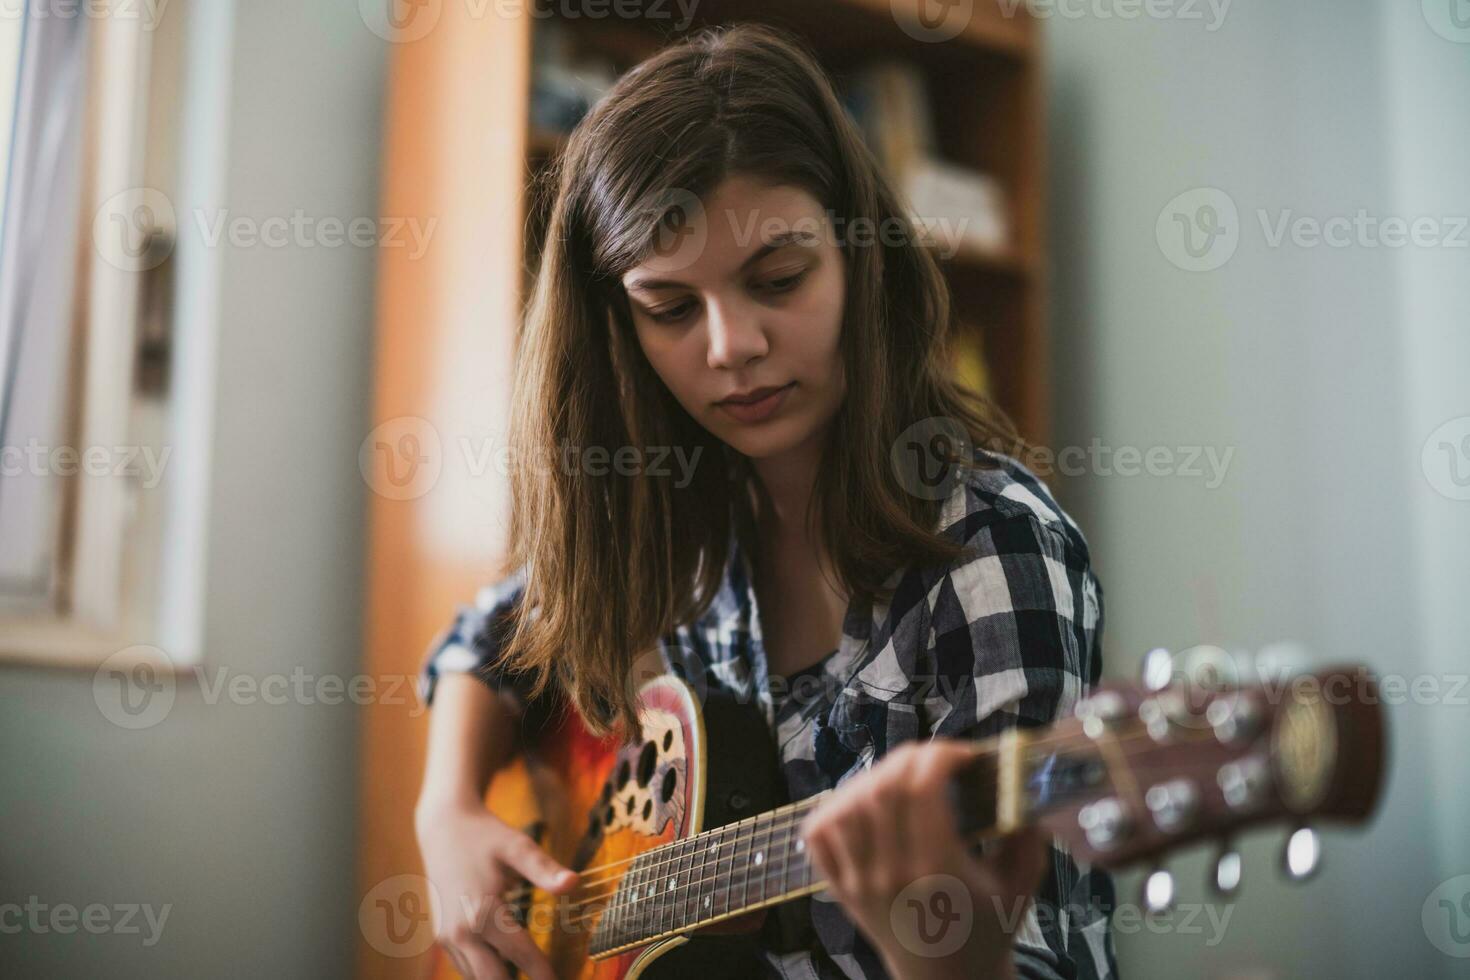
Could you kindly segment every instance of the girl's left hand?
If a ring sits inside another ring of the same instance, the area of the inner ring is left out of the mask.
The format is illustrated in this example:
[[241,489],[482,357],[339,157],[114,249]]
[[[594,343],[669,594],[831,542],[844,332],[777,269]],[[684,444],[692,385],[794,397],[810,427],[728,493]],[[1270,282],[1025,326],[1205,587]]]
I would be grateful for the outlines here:
[[960,836],[945,790],[948,779],[974,754],[971,743],[942,739],[907,743],[892,750],[865,772],[838,788],[806,817],[802,832],[815,867],[827,880],[829,890],[880,954],[890,974],[902,980],[957,977],[1011,978],[1013,974],[1012,942],[1047,863],[1046,835],[1030,827],[998,842],[980,858]]

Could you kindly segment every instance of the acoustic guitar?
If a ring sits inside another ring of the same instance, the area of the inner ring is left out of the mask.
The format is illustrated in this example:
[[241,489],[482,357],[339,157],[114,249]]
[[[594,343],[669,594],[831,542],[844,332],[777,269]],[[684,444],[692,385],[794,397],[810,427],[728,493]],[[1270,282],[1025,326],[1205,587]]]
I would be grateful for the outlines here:
[[[525,759],[530,789],[492,783],[487,804],[503,816],[533,804],[536,819],[528,830],[553,857],[581,874],[576,889],[560,897],[524,885],[504,896],[516,916],[548,956],[558,977],[588,980],[699,976],[701,980],[758,975],[756,937],[769,907],[818,892],[825,884],[808,859],[798,826],[823,795],[784,805],[769,728],[754,707],[713,695],[702,703],[680,679],[662,675],[639,691],[643,740],[632,745],[617,737],[594,738],[568,710],[542,733]],[[952,781],[948,797],[963,835],[976,842],[1039,823],[1078,859],[1111,869],[1152,859],[1192,842],[1216,838],[1222,842],[1212,885],[1227,896],[1240,885],[1240,858],[1230,841],[1240,829],[1273,822],[1289,826],[1282,867],[1294,879],[1310,877],[1320,859],[1320,839],[1307,821],[1365,822],[1377,804],[1385,766],[1384,722],[1374,679],[1364,668],[1348,667],[1243,686],[1115,684],[1100,686],[1077,704],[1074,716],[1044,728],[1013,728],[974,745],[974,757]],[[1158,867],[1144,879],[1143,906],[1154,913],[1168,908],[1174,894],[1170,873]],[[459,976],[445,952],[435,950],[435,978]]]

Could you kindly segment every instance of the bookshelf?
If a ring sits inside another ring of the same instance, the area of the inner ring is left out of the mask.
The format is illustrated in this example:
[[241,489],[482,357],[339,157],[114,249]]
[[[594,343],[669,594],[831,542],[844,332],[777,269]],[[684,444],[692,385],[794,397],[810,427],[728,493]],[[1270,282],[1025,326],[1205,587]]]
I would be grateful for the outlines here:
[[[1024,437],[1044,445],[1050,437],[1048,356],[1043,303],[1043,119],[1039,31],[1023,4],[1003,0],[977,0],[966,28],[947,42],[916,40],[899,22],[889,0],[705,0],[685,33],[638,22],[616,23],[554,16],[536,21],[531,30],[559,33],[574,65],[613,65],[613,78],[677,36],[707,25],[759,21],[791,29],[810,43],[841,90],[850,91],[878,66],[898,66],[917,80],[924,98],[913,107],[926,113],[933,143],[928,152],[945,169],[986,175],[1001,191],[1004,240],[962,240],[947,242],[941,253],[962,331],[974,335],[959,339],[984,351],[988,392],[1014,418]],[[526,140],[528,176],[557,155],[566,135],[528,119]],[[537,202],[528,202],[531,219],[526,242],[523,295],[527,295],[538,257]],[[869,140],[906,197],[910,189],[896,161],[891,161]],[[937,207],[921,214],[956,219]],[[897,0],[915,7],[930,0]]]
[[[608,65],[613,77],[672,39],[671,23],[565,16],[561,2],[536,13],[514,4],[436,4],[432,27],[392,45],[385,101],[380,214],[437,220],[430,247],[421,255],[384,247],[378,256],[374,406],[363,433],[408,424],[438,469],[429,489],[416,495],[370,493],[363,671],[377,678],[414,678],[430,642],[480,587],[503,576],[505,494],[490,474],[470,472],[463,448],[506,421],[516,335],[540,241],[533,177],[561,148],[564,138],[532,109],[546,26],[561,31],[570,58]],[[1002,245],[964,243],[943,263],[969,343],[955,353],[962,362],[981,360],[991,394],[1031,441],[1049,440],[1048,349],[1044,330],[1043,141],[1039,31],[1019,0],[978,0],[962,32],[942,44],[919,41],[895,17],[934,0],[701,0],[687,29],[759,19],[803,35],[841,88],[879,63],[905,65],[927,95],[935,156],[943,163],[989,174],[1003,191],[1008,236]],[[384,700],[363,706],[358,840],[359,901],[388,884],[422,881],[412,816],[426,747],[426,713]],[[358,942],[355,974],[361,978],[423,977],[432,936],[393,946],[364,925]]]

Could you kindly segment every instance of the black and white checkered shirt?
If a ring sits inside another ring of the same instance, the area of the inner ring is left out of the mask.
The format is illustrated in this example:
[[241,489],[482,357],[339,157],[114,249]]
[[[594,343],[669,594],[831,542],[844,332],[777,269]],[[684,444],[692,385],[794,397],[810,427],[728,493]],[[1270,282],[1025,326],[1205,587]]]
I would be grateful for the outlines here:
[[[699,686],[720,687],[761,705],[775,738],[791,800],[840,785],[904,740],[933,737],[979,739],[1013,726],[1037,727],[1069,715],[1078,698],[1100,677],[1102,598],[1083,535],[1036,476],[1013,459],[1000,456],[1000,468],[967,470],[946,501],[939,525],[944,535],[967,546],[967,555],[944,568],[907,567],[894,572],[895,593],[889,604],[850,603],[839,647],[817,664],[784,678],[768,674],[749,559],[735,546],[719,593],[703,617],[662,640],[665,668]],[[1024,978],[1103,978],[1117,976],[1109,917],[1114,905],[1113,878],[1104,871],[1082,866],[1054,844],[1050,869],[1014,941],[1017,975]],[[821,891],[809,899],[779,906],[766,935],[783,937],[765,953],[774,974],[786,978],[877,978],[886,976],[880,958],[834,900]],[[530,716],[549,709],[526,701],[520,676],[496,674],[497,622],[520,598],[525,580],[518,573],[482,591],[430,648],[420,682],[427,701],[438,675],[475,670],[490,684],[512,696]]]

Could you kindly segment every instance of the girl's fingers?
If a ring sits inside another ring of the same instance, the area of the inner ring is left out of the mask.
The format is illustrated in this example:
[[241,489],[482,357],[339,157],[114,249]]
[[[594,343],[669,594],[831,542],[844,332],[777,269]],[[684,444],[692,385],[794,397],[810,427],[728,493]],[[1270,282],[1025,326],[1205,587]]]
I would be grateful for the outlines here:
[[995,867],[1006,888],[1015,894],[1032,895],[1038,887],[1049,861],[1049,851],[1047,835],[1035,826],[1028,826],[1004,840],[995,858]]
[[468,963],[471,972],[466,975],[467,980],[510,980],[509,974],[499,958],[485,944],[470,942],[458,947],[459,952]]
[[870,868],[874,855],[874,828],[865,805],[848,805],[834,829],[832,844],[833,857],[838,865],[838,873],[846,890],[855,893],[860,891],[861,882]]
[[568,892],[577,883],[578,875],[557,862],[551,857],[528,836],[521,834],[520,839],[501,852],[501,859],[539,888],[557,894]]
[[833,858],[824,832],[816,832],[809,834],[804,833],[805,846],[813,866],[830,883],[834,881],[834,873]]
[[522,928],[500,931],[491,941],[501,955],[515,963],[531,980],[557,980],[545,954]]

